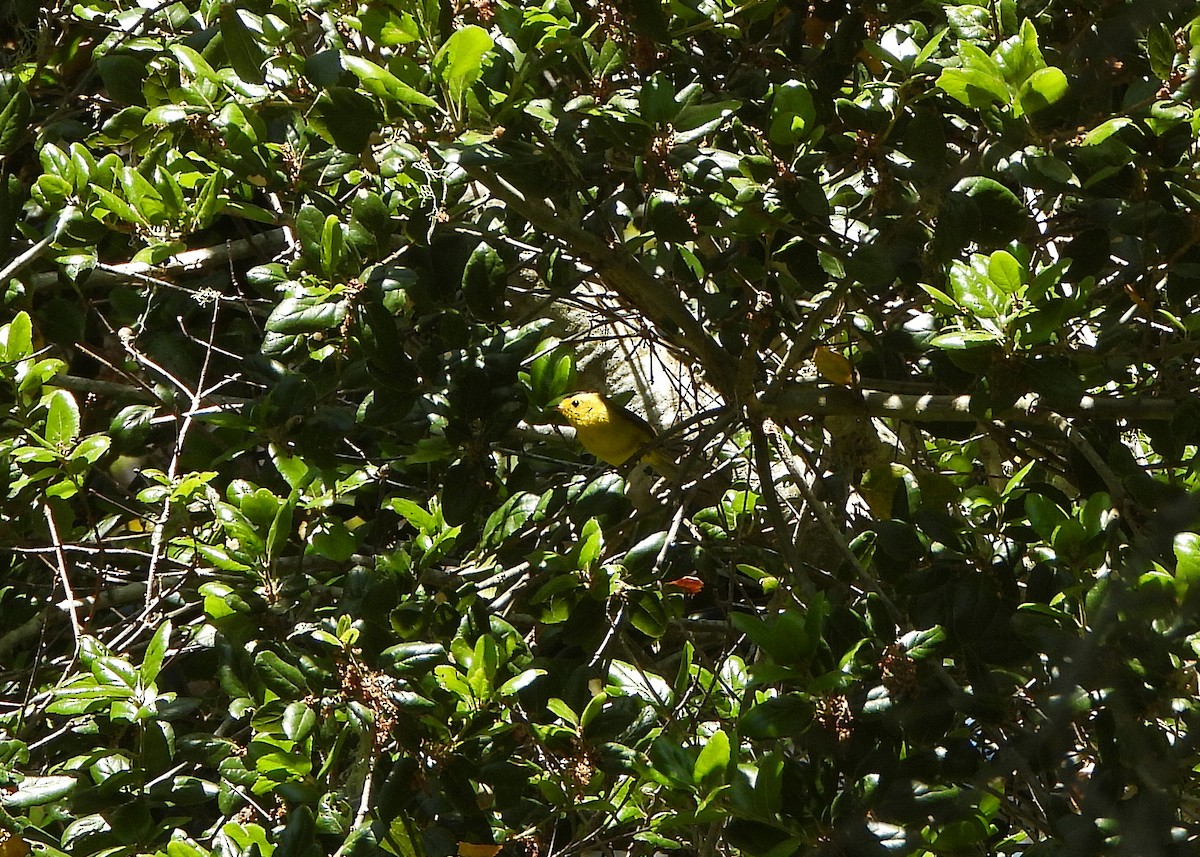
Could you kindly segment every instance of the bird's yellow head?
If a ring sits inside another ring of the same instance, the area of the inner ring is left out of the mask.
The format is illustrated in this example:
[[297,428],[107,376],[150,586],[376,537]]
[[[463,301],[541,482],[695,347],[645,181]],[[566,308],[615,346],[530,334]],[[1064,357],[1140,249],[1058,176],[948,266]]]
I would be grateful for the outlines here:
[[602,395],[593,391],[580,391],[565,397],[556,408],[572,427],[577,429],[602,422],[607,421],[608,417],[608,406]]

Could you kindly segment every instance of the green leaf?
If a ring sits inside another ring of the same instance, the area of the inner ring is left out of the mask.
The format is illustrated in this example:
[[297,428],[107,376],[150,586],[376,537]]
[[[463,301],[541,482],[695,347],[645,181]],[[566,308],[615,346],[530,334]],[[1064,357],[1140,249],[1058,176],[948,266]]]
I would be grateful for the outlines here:
[[44,174],[38,177],[35,186],[34,198],[43,205],[49,208],[61,208],[67,199],[73,191],[73,186],[65,179],[54,175]]
[[607,693],[602,692],[595,695],[589,700],[580,716],[580,725],[583,730],[587,730],[589,726],[597,720],[604,711],[609,702],[609,697]]
[[222,207],[221,195],[224,188],[224,171],[215,169],[204,182],[196,199],[195,206],[192,213],[194,228],[198,231],[208,227],[220,212]]
[[668,536],[667,531],[659,531],[646,537],[627,551],[621,563],[632,575],[650,571],[653,567],[665,544]]
[[528,380],[531,401],[544,406],[569,393],[574,389],[574,357],[569,351],[553,348],[537,356],[529,367]]
[[1057,527],[1067,519],[1066,513],[1051,500],[1040,494],[1030,492],[1024,499],[1025,510],[1031,525],[1041,538],[1048,541]]
[[143,685],[148,685],[154,682],[157,678],[170,643],[172,624],[169,619],[163,621],[156,630],[148,644],[139,671],[139,676]]
[[1185,590],[1191,588],[1200,578],[1200,535],[1193,532],[1183,532],[1176,535],[1173,541],[1173,550],[1176,561],[1175,578],[1182,583]]
[[245,109],[235,102],[228,102],[221,110],[213,123],[221,133],[224,144],[234,153],[248,157],[256,156],[259,145],[265,141],[267,134],[265,125],[260,116],[247,105]]
[[986,346],[996,345],[1002,342],[1002,336],[997,333],[979,330],[949,332],[932,337],[929,344],[935,348],[953,351],[974,349]]
[[[147,114],[147,110],[139,106],[131,106],[119,111],[103,123],[102,130],[104,137],[110,140],[123,141],[131,141],[143,133]],[[101,159],[101,164],[110,159],[120,165],[120,158],[114,154],[110,154]]]
[[1057,67],[1048,67],[1036,71],[1021,87],[1018,94],[1018,102],[1024,114],[1032,114],[1061,100],[1069,92],[1069,83],[1065,74]]
[[70,156],[63,150],[53,144],[46,144],[39,153],[39,159],[46,174],[56,176],[65,180],[74,187],[75,167]]
[[790,693],[784,696],[769,699],[752,707],[738,719],[739,734],[747,738],[758,738],[769,739],[794,737],[804,732],[812,721],[813,705],[807,694]]
[[951,821],[939,827],[931,828],[924,839],[930,850],[938,854],[960,853],[994,834],[996,828],[980,818],[969,818],[956,821]]
[[491,698],[500,661],[500,654],[495,640],[490,635],[484,634],[477,639],[472,659],[467,671],[467,681],[476,699],[485,700]]
[[503,697],[515,695],[531,685],[539,678],[548,674],[546,670],[538,668],[525,670],[505,682],[498,690],[498,695]]
[[817,629],[808,627],[807,622],[814,621],[819,626],[823,613],[819,607],[810,608],[808,617],[794,611],[782,611],[763,617],[740,613],[731,615],[731,622],[737,630],[745,634],[762,648],[777,664],[790,666],[800,664],[811,657],[820,638],[819,633],[814,633]]
[[679,109],[675,96],[675,89],[670,77],[660,72],[653,75],[640,88],[638,98],[641,118],[652,124],[668,124],[674,117]]
[[546,708],[570,725],[577,727],[579,726],[579,718],[571,708],[562,699],[555,697],[551,697],[546,704]]
[[934,626],[924,630],[911,631],[902,636],[899,641],[911,658],[915,660],[922,660],[936,655],[946,638],[946,633],[944,628],[940,626]]
[[293,535],[293,518],[299,498],[299,490],[294,487],[289,496],[279,507],[269,529],[265,545],[266,551],[266,559],[269,566],[273,566],[286,548]]
[[956,261],[952,264],[948,275],[956,302],[978,318],[993,319],[1007,313],[1011,305],[1011,294],[1004,291],[989,276],[990,264],[986,257],[976,255],[971,258],[969,264]]
[[[174,175],[168,170],[156,168],[153,176],[154,180],[153,185],[158,191],[163,201],[168,216],[172,218],[178,217],[183,211],[184,207],[183,193]],[[171,248],[176,252],[186,249],[186,245],[166,244],[162,245]]]
[[91,192],[97,196],[104,207],[121,219],[127,222],[138,223],[146,222],[142,216],[131,206],[121,198],[99,186],[91,188]]
[[1019,34],[1011,37],[1000,44],[993,53],[993,57],[1010,87],[1019,88],[1037,71],[1046,67],[1038,43],[1038,36],[1032,20],[1026,19]]
[[994,16],[991,10],[983,6],[971,4],[945,6],[945,12],[950,28],[959,39],[981,42],[994,38],[993,31]]
[[497,251],[487,242],[480,242],[470,256],[463,272],[462,283],[463,294],[471,311],[483,321],[501,321],[504,316],[506,291],[508,283],[508,270]]
[[1101,144],[1111,136],[1126,127],[1133,125],[1133,121],[1127,117],[1114,117],[1103,122],[1086,133],[1079,144],[1085,146],[1095,146]]
[[1002,67],[992,57],[975,44],[965,41],[960,41],[956,47],[964,68],[977,70],[985,73],[989,76],[1001,81],[1001,85],[1003,85]]
[[314,297],[293,298],[289,297],[280,302],[272,312],[266,323],[267,332],[283,334],[297,334],[312,333],[339,328],[344,320],[347,309],[346,303],[341,300],[327,302],[320,298]]
[[0,794],[0,804],[6,807],[23,809],[52,803],[72,793],[80,782],[75,776],[31,776],[20,781],[15,792]]
[[460,101],[465,91],[476,83],[482,75],[483,59],[494,47],[493,40],[483,28],[473,25],[469,25],[455,31],[436,54],[432,65],[434,72],[447,88],[452,101]]
[[741,101],[720,101],[683,106],[670,124],[674,130],[673,141],[675,145],[695,143],[710,135],[741,107]]
[[293,741],[302,741],[311,734],[317,723],[316,716],[311,707],[302,701],[294,701],[288,705],[284,711],[282,722],[283,734]]
[[1168,80],[1172,76],[1179,59],[1179,55],[1174,34],[1169,26],[1164,23],[1151,24],[1146,34],[1147,51],[1152,73],[1160,80]]
[[29,123],[32,113],[32,100],[23,85],[8,100],[0,111],[0,155],[11,154],[30,133]]
[[109,426],[109,432],[115,441],[126,448],[131,448],[145,441],[150,429],[152,421],[156,413],[156,408],[149,405],[131,405],[122,409],[113,418]]
[[135,692],[132,688],[98,684],[91,675],[73,680],[68,684],[54,689],[54,701],[47,707],[48,713],[74,716],[110,707],[114,702],[131,700]]
[[201,115],[203,110],[185,105],[163,104],[145,112],[143,119],[145,125],[168,126],[186,121],[189,117]]
[[381,30],[381,42],[385,45],[391,46],[408,43],[419,40],[421,36],[420,29],[412,15],[404,13],[398,21],[388,21]]
[[227,55],[234,71],[245,81],[261,84],[265,81],[263,67],[268,57],[243,19],[241,12],[231,5],[222,5],[219,14],[220,30]]
[[255,769],[261,773],[276,781],[285,780],[301,780],[311,772],[312,766],[312,760],[309,755],[279,750],[264,753],[255,760]]
[[339,273],[345,258],[345,236],[344,229],[337,216],[330,214],[325,219],[321,240],[321,265],[323,273],[332,280]]
[[692,776],[695,765],[694,760],[688,749],[672,737],[661,735],[654,740],[649,753],[651,765],[650,769],[656,780],[669,785],[673,783],[686,787],[693,787]]
[[437,103],[432,99],[401,80],[389,71],[366,59],[348,54],[343,54],[341,58],[342,65],[359,79],[364,89],[386,101],[415,105],[430,108],[437,108]]
[[360,253],[368,257],[382,251],[387,245],[387,239],[395,227],[388,209],[378,193],[363,189],[356,194],[351,204],[351,216],[347,231],[348,242]]
[[439,527],[436,517],[416,502],[403,498],[391,498],[383,506],[403,517],[422,534],[431,535],[437,533]]
[[947,68],[939,75],[937,86],[965,105],[977,109],[983,109],[997,102],[1008,103],[1010,97],[1009,88],[1005,80],[1001,66],[975,45],[965,41],[958,41],[957,52],[963,64],[957,68]]
[[586,523],[582,531],[580,539],[573,552],[578,568],[585,569],[593,565],[600,557],[604,548],[603,531],[597,519],[591,518]]
[[911,63],[911,68],[915,70],[919,68],[929,61],[940,46],[942,42],[951,31],[949,27],[939,30],[932,38],[931,36]]
[[1009,95],[1004,81],[1000,76],[975,68],[946,68],[938,77],[937,86],[963,104],[974,109],[982,110],[998,102],[1008,103]]
[[74,167],[76,191],[81,191],[96,180],[99,168],[94,156],[86,147],[79,143],[72,143],[70,147],[70,156]]
[[264,650],[257,653],[254,659],[255,669],[263,683],[265,685],[286,700],[293,700],[303,697],[307,692],[307,684],[303,674],[297,667],[285,661],[273,651]]
[[1018,236],[1029,225],[1028,213],[1023,202],[1007,187],[993,179],[982,176],[972,176],[960,180],[952,190],[952,197],[964,197],[978,218],[978,228],[973,231],[972,237],[979,243],[1006,244]]
[[725,782],[726,774],[730,764],[731,754],[730,739],[723,729],[717,729],[702,746],[694,767],[692,778],[695,784],[710,789]]
[[413,672],[426,672],[433,667],[445,663],[447,655],[445,647],[439,643],[416,642],[401,644],[387,648],[381,654],[381,659],[386,663],[390,662],[392,669],[401,674]]
[[640,632],[653,639],[661,638],[667,631],[669,627],[669,619],[661,597],[658,593],[642,591],[631,594],[628,603],[628,607],[630,623]]
[[790,81],[776,87],[772,102],[768,135],[770,141],[774,144],[784,146],[792,146],[808,137],[814,127],[816,119],[816,111],[812,95],[804,84],[797,81]]
[[214,69],[197,51],[186,45],[175,43],[170,46],[170,50],[175,56],[180,68],[192,78],[207,82],[218,83],[219,77]]
[[0,340],[2,344],[4,360],[11,363],[26,359],[33,354],[32,341],[32,322],[28,313],[22,310],[15,315],[10,323],[0,327]]
[[344,562],[351,559],[357,546],[357,540],[351,530],[342,521],[334,520],[322,523],[320,529],[312,534],[310,538],[310,547],[315,554],[335,562]]
[[108,53],[97,61],[97,69],[103,82],[108,97],[118,104],[132,105],[137,104],[144,104],[143,85],[149,72],[146,62],[130,55]]
[[165,220],[166,208],[162,195],[139,171],[127,167],[120,172],[118,176],[125,198],[138,213],[139,219],[151,224],[161,223]]
[[926,284],[920,284],[920,288],[931,297],[934,303],[933,308],[940,313],[945,314],[958,314],[962,309],[955,301],[953,297],[947,294],[941,290]]
[[1015,257],[1006,251],[1000,250],[992,253],[988,259],[987,274],[992,283],[1004,292],[1010,295],[1016,295],[1020,290],[1023,283],[1022,267]]
[[1086,537],[1086,533],[1082,524],[1074,519],[1068,519],[1053,530],[1050,542],[1056,553],[1067,558],[1076,558]]
[[73,444],[80,431],[81,418],[78,406],[72,394],[65,390],[55,390],[50,396],[46,427],[46,440],[63,451]]

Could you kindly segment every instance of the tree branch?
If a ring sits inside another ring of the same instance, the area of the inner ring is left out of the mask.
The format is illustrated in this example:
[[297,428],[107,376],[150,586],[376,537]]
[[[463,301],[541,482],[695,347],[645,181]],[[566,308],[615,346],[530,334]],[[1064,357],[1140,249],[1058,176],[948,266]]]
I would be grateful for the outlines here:
[[[211,247],[188,250],[172,256],[157,264],[142,262],[128,262],[98,267],[88,274],[89,285],[109,285],[149,276],[161,279],[169,275],[227,266],[231,262],[253,257],[272,257],[288,247],[287,235],[283,228],[276,228],[243,239],[233,240]],[[30,278],[30,288],[35,289],[55,283],[60,275],[57,270],[39,272]]]
[[1181,405],[1178,401],[1162,399],[1130,399],[1084,396],[1074,403],[1045,404],[1037,394],[1031,393],[1024,395],[1011,407],[997,411],[988,411],[985,398],[968,395],[901,394],[882,390],[856,390],[832,385],[796,383],[766,398],[763,403],[763,413],[775,419],[804,416],[856,415],[917,421],[974,422],[980,420],[1044,423],[1051,416],[1113,420],[1118,419],[1162,421],[1171,419]]

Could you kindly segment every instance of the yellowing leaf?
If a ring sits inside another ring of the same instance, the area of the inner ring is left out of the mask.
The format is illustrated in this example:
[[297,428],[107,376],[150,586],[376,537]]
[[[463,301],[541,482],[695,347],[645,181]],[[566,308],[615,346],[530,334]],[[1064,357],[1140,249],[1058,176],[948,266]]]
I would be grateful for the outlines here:
[[502,850],[502,845],[469,843],[461,841],[457,843],[457,853],[458,857],[495,857]]
[[27,842],[19,836],[0,829],[0,857],[27,857],[31,852],[30,848]]
[[832,383],[844,386],[852,386],[856,379],[856,374],[852,363],[843,355],[823,346],[818,346],[815,350],[813,359],[817,369],[821,376]]

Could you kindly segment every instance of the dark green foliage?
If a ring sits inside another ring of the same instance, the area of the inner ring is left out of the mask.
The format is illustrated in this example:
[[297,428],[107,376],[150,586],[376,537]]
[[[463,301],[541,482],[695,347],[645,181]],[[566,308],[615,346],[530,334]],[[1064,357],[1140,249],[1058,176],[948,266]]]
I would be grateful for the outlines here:
[[[20,854],[18,837],[46,855],[399,855],[417,857],[671,852],[779,857],[846,854],[1181,855],[1196,851],[1200,508],[1197,498],[1200,132],[1195,110],[1200,24],[1193,3],[629,2],[114,3],[86,0],[57,9],[0,1],[0,690],[0,855]],[[702,409],[662,441],[685,475],[651,491],[642,475],[595,465],[550,425],[559,397],[605,378],[645,340]],[[821,383],[805,362],[821,347],[850,359],[844,376]]]

